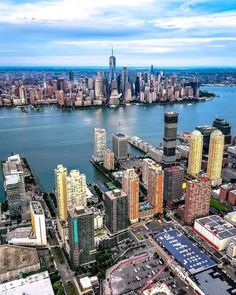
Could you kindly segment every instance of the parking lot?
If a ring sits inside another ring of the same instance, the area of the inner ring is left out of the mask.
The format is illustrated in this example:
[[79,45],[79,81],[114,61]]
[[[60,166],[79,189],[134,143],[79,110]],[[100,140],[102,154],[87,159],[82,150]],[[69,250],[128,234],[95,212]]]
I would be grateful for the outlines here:
[[[112,289],[114,295],[124,294],[132,291],[136,291],[136,292],[146,285],[149,280],[156,274],[163,269],[164,261],[159,255],[155,256],[151,255],[146,258],[133,262],[131,262],[124,266],[117,269],[117,271],[112,274],[111,283]],[[183,290],[183,294],[193,294],[192,291],[185,287],[184,283],[177,278],[175,276],[171,270],[167,266],[160,274],[155,282],[162,282],[168,285],[171,289],[174,294],[178,294],[179,290]]]

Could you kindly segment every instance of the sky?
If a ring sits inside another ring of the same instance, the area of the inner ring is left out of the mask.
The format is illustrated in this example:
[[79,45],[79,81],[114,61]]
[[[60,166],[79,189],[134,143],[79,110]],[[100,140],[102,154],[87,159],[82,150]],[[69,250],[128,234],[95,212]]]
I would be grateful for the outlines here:
[[108,59],[111,54],[111,48],[114,47],[114,54],[117,59],[117,66],[148,66],[152,64],[156,67],[227,66],[236,66],[236,0],[102,0],[0,0],[0,66],[43,66],[47,65],[60,66],[108,66]]

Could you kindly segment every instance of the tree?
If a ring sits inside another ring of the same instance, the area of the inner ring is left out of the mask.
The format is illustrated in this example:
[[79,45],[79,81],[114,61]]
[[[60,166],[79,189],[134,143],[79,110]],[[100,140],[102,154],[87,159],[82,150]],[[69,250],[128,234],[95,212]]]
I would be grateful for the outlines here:
[[56,292],[60,290],[59,289],[63,286],[62,285],[61,281],[57,281],[53,284],[53,288]]
[[63,287],[60,287],[56,293],[56,295],[65,295],[65,293]]

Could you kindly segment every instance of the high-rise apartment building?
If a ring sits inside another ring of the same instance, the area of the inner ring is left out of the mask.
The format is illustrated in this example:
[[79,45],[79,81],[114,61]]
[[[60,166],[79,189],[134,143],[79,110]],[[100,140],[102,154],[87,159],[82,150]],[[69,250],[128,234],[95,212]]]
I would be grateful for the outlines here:
[[134,169],[128,169],[124,171],[123,172],[122,185],[122,189],[128,196],[128,205],[129,219],[131,223],[134,223],[138,221],[139,217],[139,178]]
[[128,138],[125,134],[119,133],[117,133],[112,135],[112,148],[116,159],[118,160],[127,159],[128,153]]
[[183,193],[183,191],[182,186],[184,178],[184,170],[182,167],[178,166],[171,166],[173,167],[168,167],[164,169],[164,200],[166,204],[167,208],[172,208],[174,204],[175,203],[182,197]]
[[113,46],[112,49],[112,54],[109,58],[109,79],[110,85],[111,83],[116,77],[116,58],[113,54]]
[[189,147],[188,166],[188,171],[187,169],[188,174],[192,175],[193,176],[198,175],[201,170],[202,157],[203,147],[203,136],[199,131],[195,130],[196,131],[193,131],[190,137]]
[[87,204],[87,196],[86,192],[87,188],[86,181],[86,176],[83,174],[79,174],[81,173],[77,170],[71,170],[70,174],[66,177],[66,181],[67,201],[67,206],[68,210],[72,209],[79,206],[86,206]]
[[222,165],[224,149],[224,136],[221,131],[217,130],[211,133],[210,140],[209,153],[207,169],[207,174],[208,178],[212,181],[212,185],[214,186],[218,184],[221,184],[221,179]]
[[147,200],[154,208],[155,215],[157,213],[163,213],[163,171],[161,166],[156,164],[157,165],[153,165],[149,168],[148,179],[148,184],[147,186],[148,192]]
[[127,229],[128,225],[128,198],[127,194],[122,191],[118,189],[117,189],[113,191],[109,191],[105,193],[105,211],[106,221],[105,223],[107,228],[111,234],[115,234],[122,231]]
[[68,173],[67,168],[63,167],[62,165],[58,165],[56,169],[55,170],[55,181],[56,193],[58,209],[58,216],[60,221],[65,221],[67,218],[67,208],[68,210],[67,203],[67,188],[66,184],[67,178]]
[[95,96],[97,100],[101,99],[103,98],[104,90],[103,88],[104,86],[102,73],[100,72],[98,72],[95,78]]
[[25,188],[24,173],[22,165],[20,156],[18,155],[15,155],[8,157],[7,161],[3,163],[4,186],[5,188],[9,209],[11,219],[15,220],[19,220],[22,218],[22,214],[24,210],[28,211],[25,207],[24,201],[25,197]]
[[224,137],[224,144],[226,145],[231,144],[232,139],[231,132],[231,128],[230,124],[223,119],[217,118],[216,118],[213,123],[213,127],[217,128],[219,130],[223,133]]
[[148,158],[144,158],[142,164],[142,181],[146,187],[148,183],[149,168],[153,165],[156,165],[156,161],[155,163],[152,159]]
[[185,199],[185,204],[184,208],[183,217],[184,222],[190,225],[194,222],[195,219],[201,217],[205,216],[209,214],[209,210],[211,194],[211,183],[209,179],[205,177],[201,177],[198,179],[196,179],[188,181],[187,183]]
[[109,149],[104,149],[103,154],[103,162],[104,168],[110,171],[114,170],[115,169],[114,162],[114,153]]
[[213,127],[208,125],[203,125],[205,126],[197,126],[195,129],[199,131],[200,131],[203,136],[203,149],[204,153],[208,154],[209,150],[210,137],[212,132],[218,129],[215,128],[217,127]]
[[69,233],[70,257],[72,262],[75,268],[88,264],[95,261],[95,256],[94,231],[94,213],[89,209],[85,207],[78,207],[68,211],[68,223]]
[[105,129],[99,128],[94,128],[93,133],[94,131],[94,159],[97,161],[102,161],[103,159],[103,152],[106,147],[106,133]]
[[30,203],[30,207],[31,219],[32,229],[33,237],[36,239],[35,244],[42,246],[45,245],[43,246],[47,245],[46,227],[45,216],[41,203],[37,201],[33,201]]
[[178,113],[172,112],[168,112],[164,114],[164,135],[163,142],[164,140],[163,147],[163,162],[167,164],[175,163],[176,159],[176,141],[177,137],[178,117]]

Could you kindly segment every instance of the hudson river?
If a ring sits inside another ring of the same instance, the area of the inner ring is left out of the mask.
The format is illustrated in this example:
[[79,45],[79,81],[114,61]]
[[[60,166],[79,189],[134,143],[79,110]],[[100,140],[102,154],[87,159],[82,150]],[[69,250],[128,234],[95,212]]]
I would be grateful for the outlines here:
[[[162,141],[163,133],[163,113],[167,111],[175,111],[179,113],[179,124],[178,133],[194,130],[196,125],[211,124],[216,116],[226,119],[232,126],[232,134],[236,135],[236,87],[203,87],[205,89],[215,93],[218,96],[211,101],[191,104],[184,103],[180,104],[168,104],[164,105],[156,104],[144,106],[140,106],[134,105],[116,109],[103,108],[68,111],[63,112],[55,107],[45,107],[42,112],[35,112],[31,110],[27,113],[23,113],[18,109],[0,109],[0,159],[4,160],[12,153],[20,153],[21,157],[26,157],[34,173],[39,180],[44,190],[49,191],[53,190],[54,186],[54,169],[58,164],[62,164],[69,169],[78,169],[87,175],[87,183],[97,179],[103,179],[101,174],[93,167],[89,160],[93,152],[93,127],[100,127],[105,128],[107,132],[107,145],[111,147],[111,133],[120,131],[129,135],[135,135],[153,144],[158,144]],[[0,182],[0,200],[5,199],[1,177]]]

